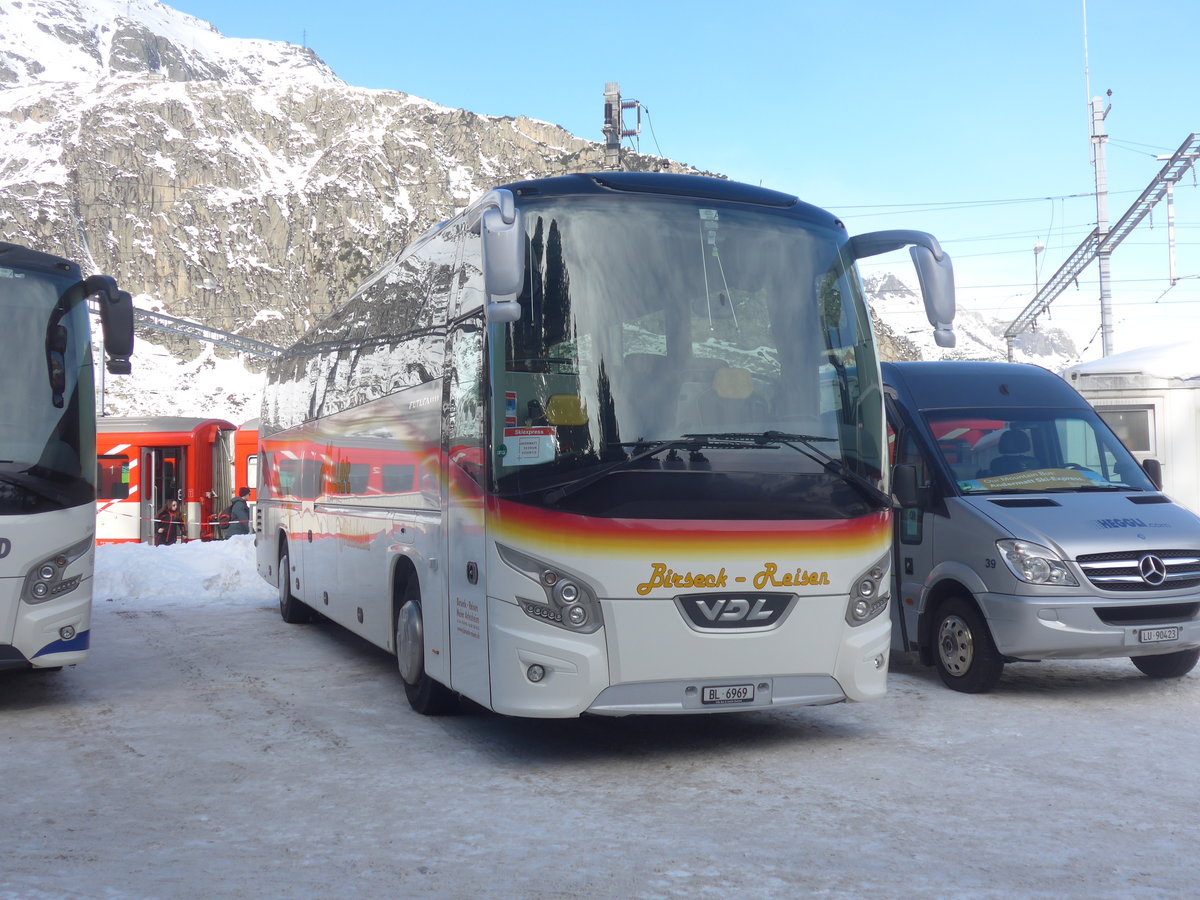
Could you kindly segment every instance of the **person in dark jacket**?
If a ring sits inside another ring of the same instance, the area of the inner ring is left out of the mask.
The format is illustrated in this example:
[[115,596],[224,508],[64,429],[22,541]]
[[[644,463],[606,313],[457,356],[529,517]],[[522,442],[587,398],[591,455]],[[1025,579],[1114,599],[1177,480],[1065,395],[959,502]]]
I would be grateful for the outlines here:
[[172,499],[156,513],[155,545],[171,545],[183,537],[184,527],[178,500]]
[[250,534],[250,511],[248,501],[250,487],[241,487],[229,508],[230,519],[226,531],[226,536]]

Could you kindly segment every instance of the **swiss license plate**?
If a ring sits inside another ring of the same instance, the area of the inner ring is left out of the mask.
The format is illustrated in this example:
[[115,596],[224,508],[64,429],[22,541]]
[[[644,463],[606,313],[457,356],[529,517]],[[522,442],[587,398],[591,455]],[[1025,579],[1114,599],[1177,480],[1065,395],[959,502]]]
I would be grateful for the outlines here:
[[1174,641],[1179,638],[1180,630],[1178,626],[1170,626],[1172,627],[1152,628],[1145,628],[1140,630],[1138,637],[1139,643],[1153,643]]
[[701,695],[702,703],[707,704],[731,704],[752,702],[755,697],[755,686],[750,684],[703,686]]

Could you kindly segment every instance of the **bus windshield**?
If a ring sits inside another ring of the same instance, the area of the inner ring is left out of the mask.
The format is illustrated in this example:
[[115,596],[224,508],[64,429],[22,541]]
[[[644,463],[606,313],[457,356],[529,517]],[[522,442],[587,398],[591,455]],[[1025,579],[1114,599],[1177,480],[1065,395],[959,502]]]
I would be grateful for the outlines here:
[[5,388],[0,394],[0,515],[21,515],[94,503],[95,455],[93,423],[95,412],[88,313],[81,281],[47,272],[0,266],[0,305],[5,325],[0,334],[0,356],[3,360]]
[[1010,408],[1000,409],[936,410],[924,414],[941,456],[959,490],[965,494],[1073,491],[1154,491],[1154,487],[1138,463],[1092,409]]
[[838,254],[846,232],[769,208],[679,197],[611,198],[589,196],[524,202],[528,265],[517,323],[492,326],[490,360],[493,408],[491,446],[495,487],[501,495],[525,503],[609,517],[757,519],[848,518],[883,507],[882,405],[871,330],[855,268]]

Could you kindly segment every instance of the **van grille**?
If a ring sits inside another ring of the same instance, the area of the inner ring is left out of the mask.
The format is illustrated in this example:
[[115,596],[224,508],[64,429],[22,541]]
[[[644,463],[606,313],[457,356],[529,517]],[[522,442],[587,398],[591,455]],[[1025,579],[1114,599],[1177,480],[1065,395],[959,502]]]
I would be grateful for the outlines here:
[[1096,615],[1106,624],[1119,626],[1128,625],[1162,624],[1179,623],[1190,621],[1195,618],[1200,607],[1200,603],[1182,603],[1178,604],[1161,604],[1115,607],[1095,607]]
[[[1109,591],[1132,592],[1171,591],[1200,585],[1200,551],[1192,550],[1140,550],[1082,555],[1075,559],[1089,581],[1098,588]],[[1154,584],[1154,558],[1162,562],[1160,572],[1165,571],[1160,582]],[[1147,580],[1144,574],[1149,572],[1151,580]]]

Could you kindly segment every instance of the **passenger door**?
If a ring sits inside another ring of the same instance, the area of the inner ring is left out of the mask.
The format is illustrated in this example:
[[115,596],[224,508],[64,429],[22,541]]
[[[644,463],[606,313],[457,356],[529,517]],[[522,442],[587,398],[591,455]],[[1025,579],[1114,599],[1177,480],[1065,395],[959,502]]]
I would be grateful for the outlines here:
[[919,447],[912,429],[894,421],[889,413],[889,428],[894,430],[893,461],[895,465],[909,465],[915,467],[920,501],[916,508],[896,510],[895,518],[893,577],[893,649],[904,651],[918,649],[918,622],[924,586],[934,564],[934,523],[937,509],[941,506],[935,495],[937,489],[930,464]]

